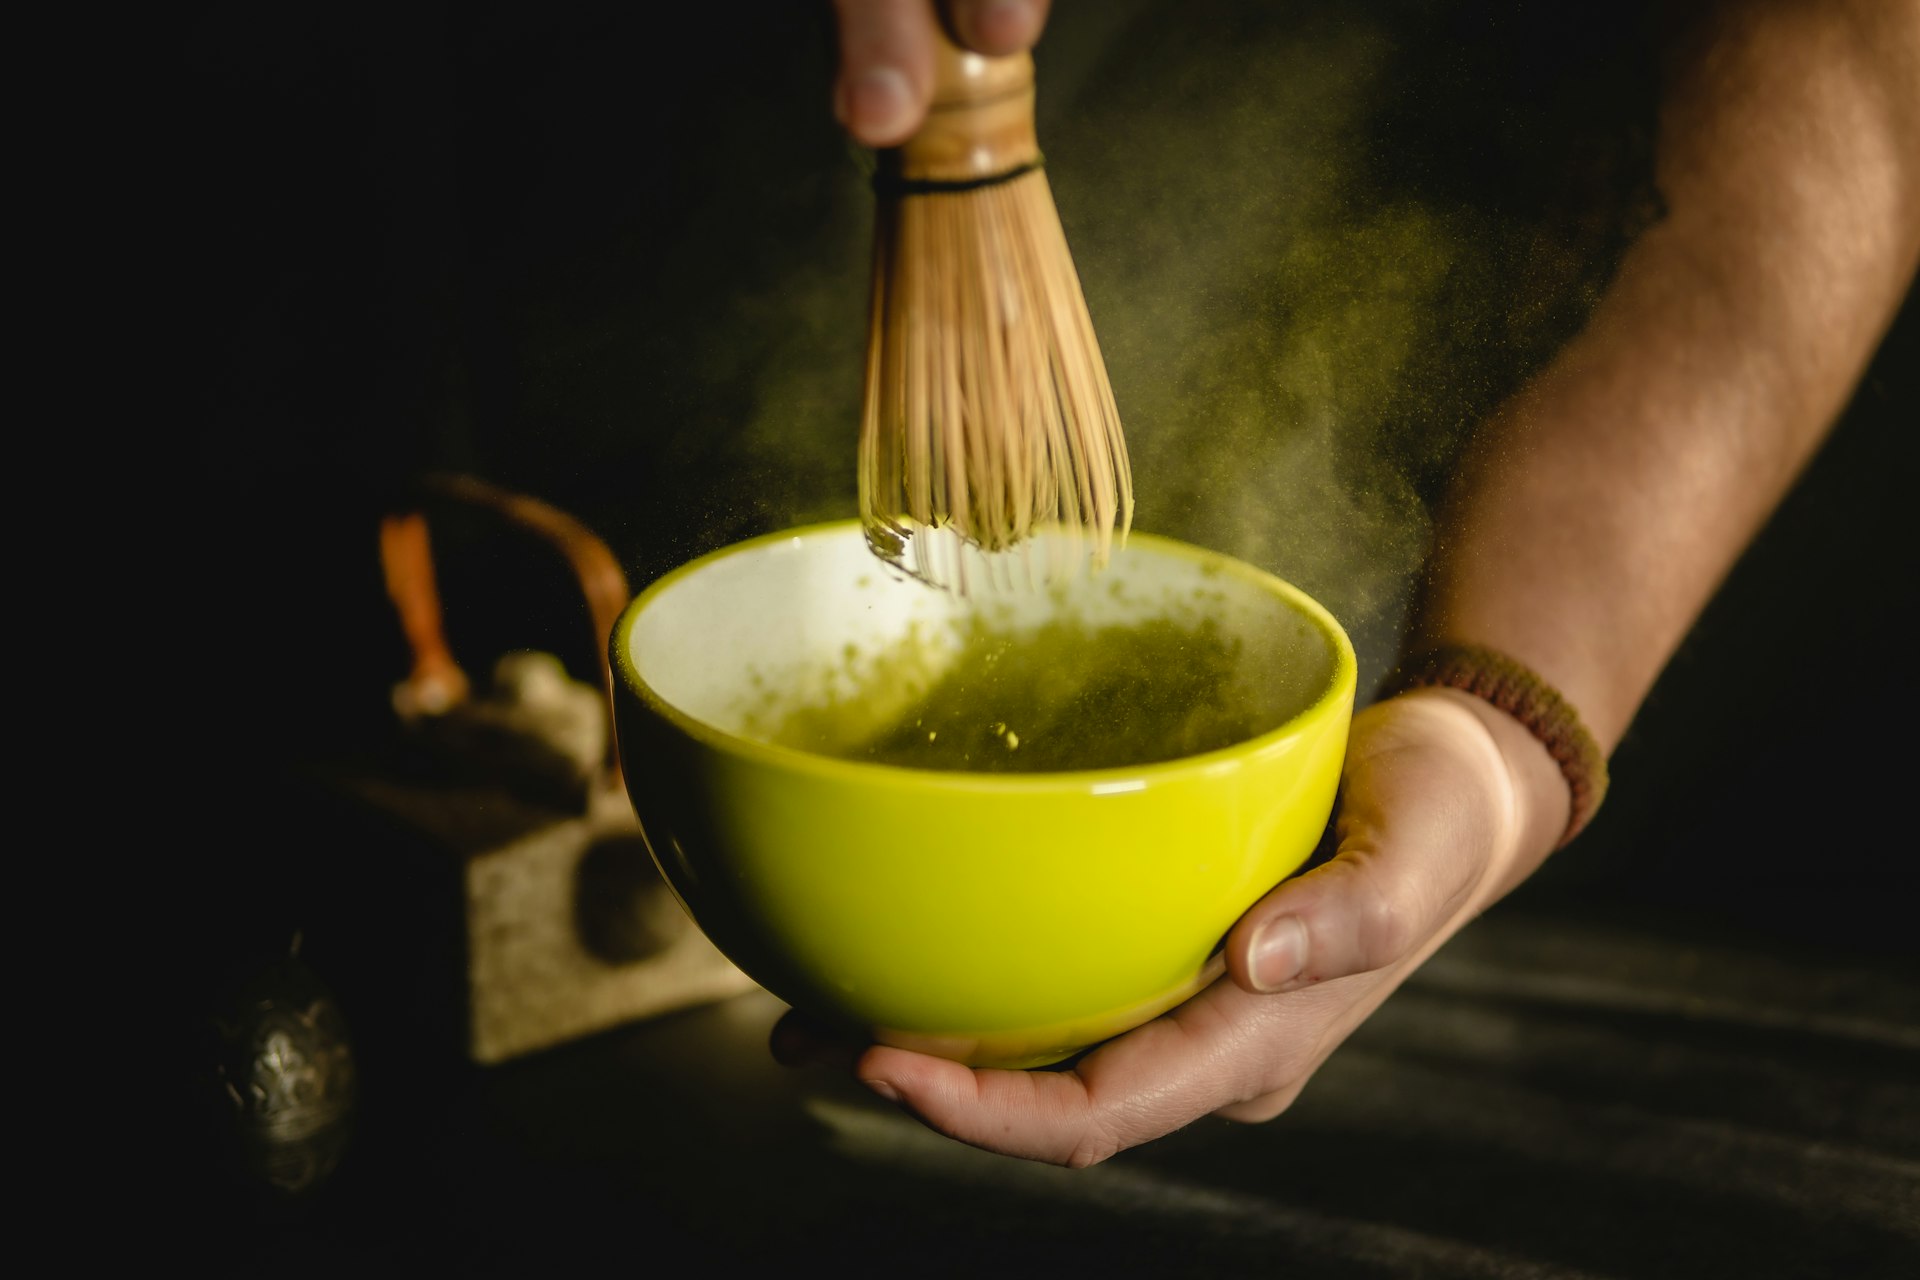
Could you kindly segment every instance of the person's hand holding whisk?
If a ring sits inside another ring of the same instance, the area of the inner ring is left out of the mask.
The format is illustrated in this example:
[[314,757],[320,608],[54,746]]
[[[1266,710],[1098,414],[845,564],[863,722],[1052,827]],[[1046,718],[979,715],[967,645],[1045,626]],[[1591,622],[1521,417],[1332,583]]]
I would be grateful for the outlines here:
[[[1606,788],[1606,761],[1684,636],[1838,418],[1913,282],[1920,246],[1920,6],[1799,0],[1713,7],[1683,43],[1662,106],[1654,165],[1667,212],[1630,247],[1584,330],[1485,424],[1438,517],[1435,548],[1398,679],[1353,724],[1328,861],[1272,889],[1227,935],[1221,977],[1187,1003],[1056,1070],[986,1071],[885,1046],[835,1047],[791,1013],[774,1029],[774,1053],[788,1063],[850,1056],[857,1078],[940,1133],[994,1152],[1086,1166],[1212,1115],[1250,1122],[1280,1115],[1337,1047],[1445,940],[1524,880],[1591,817]],[[840,0],[846,68],[841,100],[856,136],[876,141],[911,128],[922,85],[915,35],[932,17],[927,2]],[[1039,4],[1019,26],[992,26],[994,39],[1033,39]],[[880,89],[888,67],[906,77],[905,106]]]
[[[840,62],[833,88],[833,113],[855,141],[874,148],[895,145],[912,134],[925,116],[934,88],[936,48],[940,19],[931,0],[836,0]],[[941,7],[953,36],[966,48],[992,57],[1026,52],[1038,41],[1048,13],[1049,0],[950,0]]]

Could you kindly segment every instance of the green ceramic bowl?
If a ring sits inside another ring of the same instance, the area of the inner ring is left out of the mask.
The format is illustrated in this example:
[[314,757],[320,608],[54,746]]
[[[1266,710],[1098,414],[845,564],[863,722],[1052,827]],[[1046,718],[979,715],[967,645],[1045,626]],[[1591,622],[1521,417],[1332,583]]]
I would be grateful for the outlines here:
[[[1356,666],[1349,638],[1328,611],[1291,585],[1228,556],[1137,532],[1105,569],[1050,588],[976,592],[970,601],[893,575],[869,552],[856,521],[763,536],[703,557],[655,581],[626,607],[611,636],[614,720],[627,789],[658,868],[694,921],[735,964],[780,999],[857,1035],[982,1066],[1031,1067],[1056,1062],[1172,1008],[1219,975],[1218,946],[1237,917],[1311,855],[1332,809],[1355,698]],[[1166,619],[1203,624],[1235,644],[1232,695],[1255,715],[1250,736],[1201,753],[1139,765],[1049,772],[966,772],[868,762],[782,745],[778,725],[796,708],[837,704],[846,723],[879,726],[907,709],[914,689],[960,651],[968,620],[985,610],[1012,636],[1070,617],[1091,628]],[[902,675],[900,653],[911,650],[916,672]]]

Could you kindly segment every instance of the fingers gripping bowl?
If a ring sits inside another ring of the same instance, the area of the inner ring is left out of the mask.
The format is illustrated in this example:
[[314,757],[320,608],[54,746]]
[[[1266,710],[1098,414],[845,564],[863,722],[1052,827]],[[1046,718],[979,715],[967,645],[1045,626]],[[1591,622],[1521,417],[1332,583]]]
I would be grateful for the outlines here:
[[705,556],[657,580],[629,604],[611,634],[614,717],[626,786],[656,863],[691,918],[743,970],[781,1000],[851,1033],[981,1066],[1032,1067],[1056,1062],[1167,1011],[1219,975],[1218,946],[1237,916],[1311,855],[1331,812],[1354,704],[1356,668],[1349,637],[1323,607],[1289,584],[1221,554],[1137,532],[1104,570],[1048,585],[963,598],[888,574],[852,520],[761,537]]

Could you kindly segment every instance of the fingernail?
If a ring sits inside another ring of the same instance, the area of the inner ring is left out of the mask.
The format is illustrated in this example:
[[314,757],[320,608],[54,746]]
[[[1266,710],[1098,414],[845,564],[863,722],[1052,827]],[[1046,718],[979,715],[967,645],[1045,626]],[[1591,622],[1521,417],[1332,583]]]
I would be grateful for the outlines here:
[[1299,977],[1305,967],[1308,956],[1309,936],[1304,922],[1298,916],[1286,915],[1266,922],[1258,929],[1251,943],[1251,973],[1255,984],[1262,992],[1274,992]]
[[866,140],[877,142],[897,141],[907,128],[911,109],[911,90],[906,77],[900,70],[890,67],[876,67],[864,71],[847,86],[842,121]]
[[899,1103],[900,1097],[898,1090],[887,1081],[880,1079],[863,1079],[862,1083],[879,1096],[890,1103]]

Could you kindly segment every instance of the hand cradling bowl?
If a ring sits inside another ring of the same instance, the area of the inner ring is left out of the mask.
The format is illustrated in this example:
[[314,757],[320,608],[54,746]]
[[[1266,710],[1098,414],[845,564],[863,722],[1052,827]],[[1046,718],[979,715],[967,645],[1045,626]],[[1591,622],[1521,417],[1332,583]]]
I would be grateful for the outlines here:
[[1330,816],[1353,707],[1357,674],[1351,644],[1334,617],[1294,586],[1222,554],[1137,532],[1104,569],[1040,587],[958,597],[891,574],[869,551],[857,521],[767,535],[711,554],[666,575],[632,600],[611,634],[614,718],[627,788],[655,861],[692,919],[733,962],[777,997],[853,1034],[982,1066],[1033,1067],[1057,1062],[1170,1009],[1219,976],[1218,945],[1235,918],[1310,856]]

